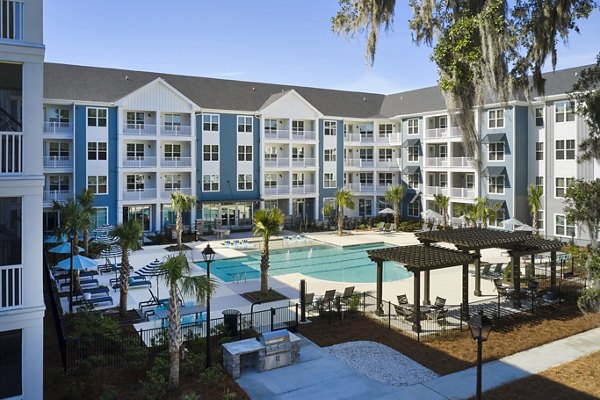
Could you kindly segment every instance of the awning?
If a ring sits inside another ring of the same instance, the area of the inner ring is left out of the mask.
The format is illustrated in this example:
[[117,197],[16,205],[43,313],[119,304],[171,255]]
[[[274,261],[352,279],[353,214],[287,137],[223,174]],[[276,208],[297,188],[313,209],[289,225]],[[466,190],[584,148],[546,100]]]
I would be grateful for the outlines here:
[[483,142],[485,144],[501,142],[505,142],[506,140],[506,134],[504,133],[497,133],[493,134],[489,134],[484,137]]
[[505,167],[497,166],[493,166],[495,167],[487,167],[484,171],[484,175],[490,177],[498,177],[504,175],[505,175],[506,171]]
[[496,206],[496,204],[498,204],[500,208],[504,208],[506,203],[505,200],[497,199],[488,199],[488,205],[491,207]]
[[409,147],[416,146],[420,144],[420,139],[408,139],[404,141],[402,146],[405,147]]
[[402,173],[405,174],[414,174],[420,171],[420,167],[418,166],[409,166],[405,167]]
[[410,203],[414,203],[422,194],[422,192],[417,192],[412,198],[409,202]]

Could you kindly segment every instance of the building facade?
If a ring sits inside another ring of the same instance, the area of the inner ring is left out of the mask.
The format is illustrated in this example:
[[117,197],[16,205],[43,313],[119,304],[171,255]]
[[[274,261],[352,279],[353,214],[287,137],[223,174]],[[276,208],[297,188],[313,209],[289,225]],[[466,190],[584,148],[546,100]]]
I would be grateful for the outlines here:
[[61,201],[87,187],[96,191],[97,224],[115,223],[135,217],[147,232],[162,230],[174,223],[174,213],[170,205],[170,192],[179,191],[197,196],[198,205],[185,219],[191,227],[195,219],[203,219],[205,228],[218,224],[236,229],[250,228],[254,209],[279,207],[289,220],[301,223],[323,219],[322,206],[333,203],[336,190],[343,187],[354,192],[356,208],[345,212],[350,217],[372,217],[387,206],[384,193],[391,185],[403,185],[407,191],[400,208],[404,217],[417,219],[425,209],[435,209],[434,196],[442,193],[450,198],[449,215],[458,219],[461,205],[473,203],[477,197],[487,197],[491,204],[499,204],[500,211],[489,225],[503,229],[503,221],[513,217],[531,225],[527,200],[529,183],[544,186],[544,208],[537,217],[541,232],[547,236],[585,240],[588,236],[584,230],[567,223],[562,210],[565,189],[574,178],[591,179],[598,176],[597,162],[576,163],[578,144],[586,134],[585,122],[574,113],[567,95],[581,67],[547,74],[547,96],[488,104],[476,112],[476,124],[481,142],[482,168],[467,156],[461,130],[453,123],[437,86],[389,95],[331,90],[57,64],[45,64],[44,115],[44,228],[50,231],[60,219],[48,207],[54,199]]
[[43,325],[44,309],[42,263],[42,194],[44,179],[42,167],[42,106],[44,55],[42,13],[42,0],[0,0],[0,369],[2,377],[0,381],[0,399],[43,399]]

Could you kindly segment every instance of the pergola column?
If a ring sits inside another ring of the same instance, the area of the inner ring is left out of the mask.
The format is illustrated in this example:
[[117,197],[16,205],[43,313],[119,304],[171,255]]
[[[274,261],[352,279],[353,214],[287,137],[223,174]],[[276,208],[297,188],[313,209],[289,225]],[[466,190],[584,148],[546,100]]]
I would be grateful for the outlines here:
[[474,295],[477,296],[481,296],[481,277],[480,262],[481,264],[480,250],[476,248],[475,253],[477,257],[475,260],[475,284]]
[[468,263],[462,265],[462,308],[461,312],[462,314],[463,320],[467,321],[470,317],[469,312],[469,304],[468,285],[469,277],[468,273],[469,265]]
[[551,273],[550,282],[551,286],[557,285],[556,284],[556,251],[551,251],[550,262],[550,267]]
[[383,271],[383,267],[384,261],[380,259],[376,259],[377,267],[377,289],[376,298],[377,296],[376,313],[378,315],[383,315],[382,300],[382,293]]
[[427,306],[431,304],[430,295],[430,270],[426,270],[425,272],[424,270],[424,294],[423,305]]
[[420,271],[415,269],[414,273],[414,277],[413,281],[414,285],[414,302],[413,306],[414,310],[414,315],[413,324],[412,328],[414,332],[421,332],[420,317],[421,317],[420,312]]
[[528,271],[526,271],[526,278],[530,280],[535,279],[535,254],[531,254],[530,258],[531,260],[531,265]]
[[513,267],[512,274],[513,286],[514,290],[513,295],[513,308],[521,308],[521,304],[520,281],[520,256],[511,255],[511,260]]

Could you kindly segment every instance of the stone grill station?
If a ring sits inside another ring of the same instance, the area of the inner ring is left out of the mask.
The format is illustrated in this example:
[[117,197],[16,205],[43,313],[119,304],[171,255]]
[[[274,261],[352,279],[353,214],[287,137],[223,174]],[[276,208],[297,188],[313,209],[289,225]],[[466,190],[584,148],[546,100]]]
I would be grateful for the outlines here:
[[260,372],[262,372],[300,362],[300,338],[287,330],[280,330],[265,333],[256,338],[247,339],[223,344],[223,363],[225,368],[234,379],[240,378],[241,373],[241,369],[245,367],[253,367]]

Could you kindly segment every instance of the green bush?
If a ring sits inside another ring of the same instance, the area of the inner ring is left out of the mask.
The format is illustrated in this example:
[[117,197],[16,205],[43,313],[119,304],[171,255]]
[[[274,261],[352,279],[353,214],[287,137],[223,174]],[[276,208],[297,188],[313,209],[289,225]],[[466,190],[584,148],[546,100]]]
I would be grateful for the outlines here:
[[596,312],[600,311],[600,288],[585,288],[580,296],[577,301],[578,307],[584,312]]
[[151,370],[146,373],[146,380],[140,380],[140,389],[139,393],[140,399],[149,400],[158,400],[166,398],[168,390],[168,376],[170,367],[169,362],[168,353],[165,352],[158,355],[155,360],[154,365]]
[[220,365],[216,365],[201,371],[199,379],[199,383],[212,386],[220,384],[224,378],[224,374],[222,369],[221,369]]
[[360,305],[361,301],[361,294],[357,293],[356,293],[354,294],[353,294],[348,304],[349,311],[357,311]]
[[69,338],[89,337],[103,335],[116,335],[120,333],[120,330],[117,322],[109,318],[104,318],[98,311],[85,311],[80,309],[80,311],[70,315],[66,315],[64,319],[66,335]]
[[200,400],[200,396],[198,395],[194,392],[190,392],[190,393],[183,394],[180,398],[180,400]]

